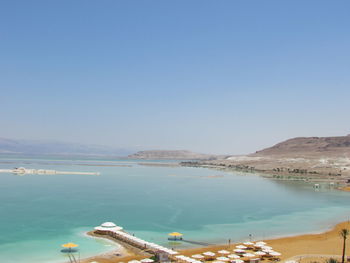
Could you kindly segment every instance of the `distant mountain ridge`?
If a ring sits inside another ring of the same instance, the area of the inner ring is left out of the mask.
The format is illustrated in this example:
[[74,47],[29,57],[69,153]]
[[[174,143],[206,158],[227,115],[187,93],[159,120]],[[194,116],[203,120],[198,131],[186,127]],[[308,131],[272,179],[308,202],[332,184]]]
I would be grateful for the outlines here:
[[107,146],[93,145],[87,145],[75,143],[70,143],[51,141],[18,140],[14,139],[0,138],[0,154],[14,154],[37,155],[78,155],[87,156],[91,155],[102,156],[125,156],[135,151],[135,150]]
[[345,136],[329,137],[299,137],[290,139],[279,143],[271,147],[258,151],[251,156],[254,156],[293,155],[313,155],[318,154],[333,155],[350,154],[350,135]]
[[140,159],[150,159],[196,160],[213,159],[218,156],[213,155],[197,153],[185,150],[148,150],[135,152],[138,150],[130,148],[120,148],[108,146],[94,145],[89,145],[74,143],[70,143],[51,141],[18,140],[14,139],[0,138],[0,154],[29,155],[49,155],[82,156],[107,156],[119,158]]
[[146,151],[140,151],[136,153],[132,154],[127,157],[130,159],[166,159],[171,160],[169,159],[176,160],[198,160],[216,158],[216,156],[207,154],[196,153],[186,150],[150,150]]
[[211,167],[232,169],[237,171],[262,173],[279,180],[302,180],[318,182],[328,180],[334,184],[342,184],[350,182],[350,136],[325,137],[302,137],[294,138],[278,143],[273,146],[248,155],[234,156],[213,160],[203,160],[191,162],[182,162],[180,165],[194,167]]

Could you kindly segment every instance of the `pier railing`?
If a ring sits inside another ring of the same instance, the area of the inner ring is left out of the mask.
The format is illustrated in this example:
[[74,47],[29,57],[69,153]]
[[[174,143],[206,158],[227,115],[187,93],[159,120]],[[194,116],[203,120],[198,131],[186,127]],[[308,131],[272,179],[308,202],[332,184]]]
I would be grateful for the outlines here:
[[166,253],[170,256],[172,256],[178,254],[178,252],[155,243],[149,242],[134,236],[126,232],[119,230],[109,229],[103,230],[99,229],[94,231],[98,234],[102,234],[110,236],[116,239],[124,242],[128,244],[141,250],[143,250],[152,254],[156,254],[160,252]]
[[167,261],[171,261],[189,263],[202,263],[202,262],[186,256],[180,255],[179,256],[179,252],[173,250],[157,244],[155,243],[149,242],[123,231],[121,227],[117,227],[112,228],[96,227],[94,233],[102,235],[107,235],[117,240],[119,240],[136,248],[154,255],[166,255]]

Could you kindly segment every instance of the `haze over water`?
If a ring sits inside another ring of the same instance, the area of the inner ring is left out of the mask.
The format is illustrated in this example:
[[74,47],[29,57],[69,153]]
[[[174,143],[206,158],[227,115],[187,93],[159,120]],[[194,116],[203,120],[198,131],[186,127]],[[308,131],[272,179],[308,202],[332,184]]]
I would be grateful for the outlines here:
[[19,262],[58,262],[66,260],[60,252],[60,245],[66,242],[74,242],[79,244],[82,258],[115,248],[113,243],[84,236],[85,232],[106,221],[112,221],[122,226],[128,231],[144,239],[172,247],[167,241],[167,233],[174,231],[183,232],[185,239],[210,243],[224,243],[229,239],[236,240],[247,240],[250,233],[255,239],[325,230],[336,222],[347,220],[350,216],[350,194],[324,188],[316,192],[311,185],[288,182],[278,182],[250,174],[234,173],[198,168],[141,166],[135,161],[118,160],[112,163],[116,165],[126,164],[128,167],[91,166],[91,164],[110,164],[110,162],[92,161],[67,161],[55,162],[43,159],[28,159],[16,160],[3,157],[0,169],[18,167],[52,169],[63,171],[100,171],[102,176],[72,175],[33,175],[17,176],[10,174],[1,174],[0,195],[0,233],[0,262],[6,263]]

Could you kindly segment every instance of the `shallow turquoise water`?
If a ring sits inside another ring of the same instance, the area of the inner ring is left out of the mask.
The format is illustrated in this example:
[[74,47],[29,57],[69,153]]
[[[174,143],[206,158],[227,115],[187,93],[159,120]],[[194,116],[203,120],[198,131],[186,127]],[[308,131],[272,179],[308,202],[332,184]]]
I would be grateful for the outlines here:
[[273,181],[256,176],[216,171],[201,168],[157,167],[141,166],[134,162],[121,161],[113,164],[128,164],[132,167],[109,167],[85,166],[93,161],[56,162],[40,159],[33,160],[27,159],[18,160],[1,158],[0,169],[16,167],[54,169],[64,171],[100,171],[102,176],[76,175],[33,175],[17,176],[10,174],[0,174],[0,262],[8,263],[17,262],[60,262],[66,260],[60,250],[60,244],[67,242],[79,243],[81,258],[112,249],[117,245],[107,241],[86,237],[84,233],[103,222],[112,221],[122,226],[128,231],[148,240],[172,247],[167,241],[167,232],[178,231],[184,233],[186,239],[210,243],[225,242],[229,237],[233,240],[247,240],[250,233],[256,239],[263,239],[269,237],[319,231],[323,230],[338,222],[350,219],[350,194],[324,188],[317,192],[313,190],[312,186],[299,183]]

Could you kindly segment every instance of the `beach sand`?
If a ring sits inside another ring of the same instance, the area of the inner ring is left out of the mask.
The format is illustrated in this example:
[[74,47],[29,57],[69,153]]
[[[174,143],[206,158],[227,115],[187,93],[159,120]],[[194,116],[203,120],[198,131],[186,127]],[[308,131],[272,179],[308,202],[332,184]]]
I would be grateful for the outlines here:
[[[315,261],[322,262],[331,257],[341,257],[342,249],[342,239],[339,234],[340,230],[344,228],[350,229],[350,222],[348,221],[336,225],[332,230],[319,234],[310,234],[274,239],[264,241],[276,251],[282,253],[281,260],[283,261],[292,259],[304,263],[313,262]],[[137,256],[134,252],[130,252],[127,256],[123,257],[109,256],[108,254],[87,259],[82,261],[82,263],[96,262],[103,263],[127,262],[133,259],[141,259],[146,257],[144,256]],[[189,256],[207,251],[215,252],[219,250],[224,249],[232,251],[235,247],[236,244],[231,244],[229,247],[227,243],[226,245],[221,245],[206,247],[188,249],[178,251],[183,255]],[[347,243],[346,256],[350,251],[350,245],[348,240]]]

